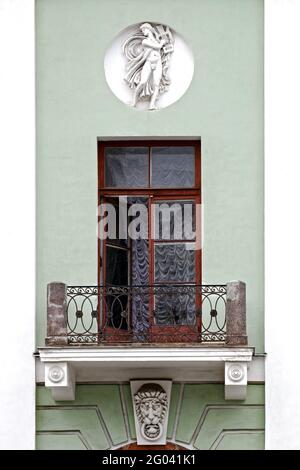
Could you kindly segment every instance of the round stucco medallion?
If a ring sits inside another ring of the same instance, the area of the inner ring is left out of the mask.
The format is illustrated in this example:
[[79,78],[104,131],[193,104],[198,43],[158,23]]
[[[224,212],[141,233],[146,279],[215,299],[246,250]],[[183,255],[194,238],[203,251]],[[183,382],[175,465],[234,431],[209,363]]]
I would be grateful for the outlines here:
[[104,64],[105,75],[108,86],[117,98],[127,105],[139,110],[152,110],[164,108],[174,103],[182,97],[189,87],[193,77],[194,69],[194,61],[192,52],[183,37],[174,30],[171,26],[157,22],[145,21],[130,26],[120,32],[111,42],[105,53]]
[[237,382],[241,381],[244,377],[244,372],[243,368],[239,365],[231,365],[228,370],[228,375],[229,379],[235,382]]
[[55,366],[51,367],[48,373],[48,378],[53,382],[57,383],[61,381],[64,377],[65,374],[64,373],[63,369],[59,366]]

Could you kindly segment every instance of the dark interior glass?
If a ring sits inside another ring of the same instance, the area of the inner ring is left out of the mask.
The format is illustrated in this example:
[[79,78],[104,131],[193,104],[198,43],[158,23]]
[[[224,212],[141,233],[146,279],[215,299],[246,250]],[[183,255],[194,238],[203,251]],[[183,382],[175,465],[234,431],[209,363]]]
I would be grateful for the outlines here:
[[116,239],[109,236],[110,233],[108,232],[107,240],[110,245],[116,245],[124,248],[128,247],[128,238],[124,238],[120,238],[122,233],[122,237],[124,236],[124,230],[120,231],[120,225],[124,224],[126,228],[127,222],[127,215],[128,207],[127,203],[121,212],[121,218],[120,215],[120,202],[119,198],[105,198],[105,204],[111,204],[113,207],[115,212],[112,220],[110,222],[110,212],[108,212],[108,224],[115,224],[115,229]]
[[148,187],[148,169],[149,165],[148,158],[148,147],[105,147],[105,186],[108,187],[131,188],[144,188]]
[[193,146],[181,146],[175,147],[151,147],[151,159],[152,163],[151,174],[151,186],[154,188],[178,188],[195,187],[195,154]]
[[[128,251],[120,248],[110,246],[106,246],[106,286],[128,286]],[[108,317],[108,325],[116,329],[126,330],[128,327],[129,316],[128,318],[128,296],[121,293],[121,291],[116,290],[113,294],[107,293],[105,298],[106,302],[106,313]]]

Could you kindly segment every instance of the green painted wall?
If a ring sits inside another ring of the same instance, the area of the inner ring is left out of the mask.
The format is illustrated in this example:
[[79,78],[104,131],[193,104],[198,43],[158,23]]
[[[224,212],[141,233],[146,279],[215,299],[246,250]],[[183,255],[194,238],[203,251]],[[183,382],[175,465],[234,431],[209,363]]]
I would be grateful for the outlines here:
[[[132,403],[128,384],[120,385],[76,385],[76,400],[72,402],[53,402],[50,390],[42,386],[37,386],[37,449],[105,449],[121,446],[136,440],[133,417]],[[247,399],[241,402],[224,401],[224,385],[218,384],[173,384],[168,427],[168,440],[186,446],[198,449],[264,449],[264,385],[249,385]]]
[[[263,0],[163,0],[43,0],[36,0],[37,120],[37,346],[43,345],[46,327],[46,283],[57,280],[72,284],[95,284],[97,269],[96,233],[97,169],[96,148],[97,136],[201,136],[202,146],[204,221],[203,280],[208,283],[222,283],[236,278],[247,282],[247,313],[250,344],[263,352],[263,39]],[[195,71],[192,83],[188,91],[178,102],[166,109],[154,112],[141,112],[124,105],[112,94],[105,81],[103,63],[106,48],[117,33],[129,25],[146,20],[167,23],[184,37],[194,53]],[[70,444],[78,441],[78,436],[68,436]]]

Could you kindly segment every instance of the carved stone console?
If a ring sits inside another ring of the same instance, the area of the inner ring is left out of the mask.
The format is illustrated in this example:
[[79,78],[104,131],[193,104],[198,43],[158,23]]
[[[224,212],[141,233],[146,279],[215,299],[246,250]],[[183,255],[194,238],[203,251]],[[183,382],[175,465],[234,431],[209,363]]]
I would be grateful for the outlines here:
[[225,362],[225,400],[242,400],[246,399],[247,389],[247,362]]
[[65,362],[57,362],[55,363],[45,363],[45,386],[51,388],[52,394],[53,399],[57,401],[69,401],[75,399],[75,372],[73,368],[69,363]]

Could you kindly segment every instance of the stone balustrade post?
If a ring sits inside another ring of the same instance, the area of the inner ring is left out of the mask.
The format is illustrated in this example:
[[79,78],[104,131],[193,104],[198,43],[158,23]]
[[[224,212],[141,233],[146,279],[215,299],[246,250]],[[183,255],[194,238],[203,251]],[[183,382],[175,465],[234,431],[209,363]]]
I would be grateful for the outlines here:
[[67,285],[61,282],[52,282],[47,285],[47,336],[45,341],[47,346],[63,346],[68,344],[67,331]]
[[241,281],[232,281],[227,284],[226,315],[226,344],[233,346],[244,346],[248,344],[248,341],[246,329],[246,284]]

